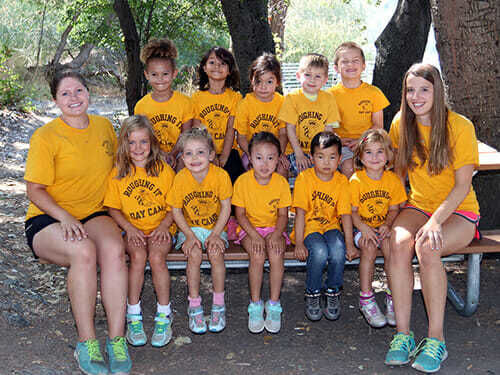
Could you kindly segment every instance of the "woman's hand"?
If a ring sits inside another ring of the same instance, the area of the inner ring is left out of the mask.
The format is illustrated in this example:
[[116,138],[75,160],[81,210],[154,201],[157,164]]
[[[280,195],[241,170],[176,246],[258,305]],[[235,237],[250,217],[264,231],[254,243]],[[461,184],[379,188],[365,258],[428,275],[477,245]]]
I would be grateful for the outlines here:
[[74,241],[75,239],[79,241],[88,237],[88,234],[82,223],[74,218],[74,217],[68,214],[66,218],[60,221],[61,228],[63,233],[63,240],[65,241],[69,240]]
[[302,152],[299,153],[301,154],[297,153],[295,154],[296,158],[296,164],[299,171],[302,171],[312,166],[312,163],[310,159]]
[[427,238],[432,250],[439,250],[443,249],[444,242],[443,241],[442,228],[441,224],[437,223],[431,217],[417,232],[415,238],[417,246],[421,246]]

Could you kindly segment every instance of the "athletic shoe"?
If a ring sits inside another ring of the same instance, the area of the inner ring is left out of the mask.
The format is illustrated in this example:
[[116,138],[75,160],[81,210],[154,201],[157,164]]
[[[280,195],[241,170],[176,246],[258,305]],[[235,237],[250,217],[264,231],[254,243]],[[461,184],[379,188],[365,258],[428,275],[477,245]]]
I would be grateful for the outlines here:
[[396,321],[393,303],[392,295],[390,295],[386,293],[385,299],[386,311],[385,318],[386,316],[387,323],[391,326],[396,326]]
[[394,337],[390,344],[389,350],[386,355],[385,362],[386,365],[403,365],[409,363],[410,359],[415,349],[415,344],[413,332],[410,332],[409,336],[403,333],[397,333]]
[[154,331],[151,338],[151,345],[155,347],[162,347],[168,344],[172,337],[172,331],[171,327],[172,321],[171,317],[163,313],[157,313],[155,318],[155,322]]
[[141,346],[146,345],[147,339],[143,326],[142,319],[142,314],[127,314],[126,319],[127,317],[127,325],[126,338],[130,345],[135,346]]
[[329,289],[324,292],[325,306],[323,312],[324,316],[329,320],[336,320],[340,317],[341,307],[341,291],[335,292]]
[[446,359],[448,355],[445,343],[441,341],[434,338],[425,338],[419,345],[416,351],[417,355],[412,367],[419,371],[427,373],[433,373],[439,371],[442,362]]
[[251,302],[248,306],[247,310],[249,315],[248,324],[248,328],[251,333],[259,333],[263,331],[265,325],[263,313],[264,313],[264,305],[261,301],[260,303]]
[[105,362],[100,350],[99,343],[97,339],[89,339],[85,341],[77,343],[74,355],[79,367],[82,372],[88,375],[101,375],[108,374],[108,370]]
[[364,299],[362,303],[361,298],[359,307],[361,312],[365,318],[369,325],[375,328],[380,328],[386,325],[387,321],[385,316],[380,309],[376,301],[375,296],[368,299]]
[[198,334],[202,334],[206,333],[207,329],[207,326],[204,317],[204,312],[202,307],[198,305],[198,307],[191,308],[191,306],[188,310],[189,322],[189,328],[193,333]]
[[225,312],[226,310],[225,305],[214,305],[216,304],[212,305],[212,306],[209,324],[208,327],[209,331],[217,333],[223,331],[226,325],[226,321]]
[[320,293],[310,294],[306,293],[305,296],[305,314],[308,319],[312,321],[317,321],[321,319],[323,314],[322,309],[321,311],[320,300],[321,295]]
[[112,339],[106,338],[106,351],[108,355],[109,367],[109,372],[112,374],[117,373],[124,374],[128,374],[131,370],[132,366],[132,362],[130,357],[128,351],[127,343],[125,337],[117,336]]
[[279,333],[281,326],[281,318],[282,308],[279,302],[272,304],[268,301],[265,305],[266,317],[264,325],[266,329],[269,333]]

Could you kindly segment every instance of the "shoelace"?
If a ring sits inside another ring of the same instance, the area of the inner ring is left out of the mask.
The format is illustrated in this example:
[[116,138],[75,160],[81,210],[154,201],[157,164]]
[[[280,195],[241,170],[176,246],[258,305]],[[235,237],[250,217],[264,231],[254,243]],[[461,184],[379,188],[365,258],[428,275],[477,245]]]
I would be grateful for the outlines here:
[[256,304],[250,306],[249,311],[250,319],[252,320],[261,319],[262,315],[262,310],[260,306]]
[[140,320],[134,320],[130,322],[130,328],[133,334],[137,334],[142,333],[142,324]]
[[372,315],[378,315],[378,311],[376,303],[377,302],[373,299],[371,299],[367,301],[362,304],[367,307],[368,312]]
[[199,311],[192,315],[191,315],[194,319],[196,325],[199,326],[203,325],[203,316],[202,311]]
[[275,306],[271,305],[268,310],[267,312],[267,316],[269,320],[280,320],[280,314],[282,310],[279,306]]
[[335,294],[331,295],[327,295],[327,301],[328,307],[332,307],[329,305],[334,305],[338,303],[339,296],[338,294]]
[[116,360],[120,361],[124,361],[128,358],[127,357],[125,350],[126,346],[125,345],[125,339],[122,337],[117,337],[112,340],[111,341],[111,345],[114,356]]
[[99,349],[99,344],[97,340],[93,340],[91,339],[87,341],[87,347],[89,356],[91,361],[94,362],[103,362],[104,360],[101,353]]
[[155,333],[162,334],[164,333],[167,327],[167,325],[169,321],[165,314],[161,314],[155,317],[155,319],[156,324],[155,325]]
[[411,337],[403,334],[396,334],[390,345],[390,350],[403,350],[408,351],[410,350],[409,343],[409,338]]
[[315,295],[308,296],[310,306],[315,309],[320,309],[320,296],[319,294]]
[[440,360],[444,352],[444,348],[443,347],[439,341],[430,339],[431,338],[425,338],[419,345],[415,352],[416,353],[421,353],[435,359],[439,359]]

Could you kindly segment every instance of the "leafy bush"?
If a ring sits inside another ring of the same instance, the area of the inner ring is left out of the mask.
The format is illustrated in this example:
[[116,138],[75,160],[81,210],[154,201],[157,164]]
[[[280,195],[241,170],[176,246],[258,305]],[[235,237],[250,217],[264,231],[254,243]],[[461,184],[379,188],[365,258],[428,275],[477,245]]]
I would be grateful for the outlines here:
[[0,107],[16,106],[22,102],[24,98],[23,91],[19,74],[16,74],[8,65],[8,59],[11,53],[6,46],[0,46]]

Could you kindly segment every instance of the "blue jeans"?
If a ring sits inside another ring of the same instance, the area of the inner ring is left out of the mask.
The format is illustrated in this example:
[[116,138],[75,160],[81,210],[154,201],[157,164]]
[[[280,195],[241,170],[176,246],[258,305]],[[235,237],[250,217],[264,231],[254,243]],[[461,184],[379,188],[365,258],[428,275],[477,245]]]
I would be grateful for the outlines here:
[[[306,283],[306,293],[311,294],[319,293],[322,288],[337,290],[343,285],[343,278],[345,259],[345,243],[343,234],[338,229],[328,231],[323,234],[316,232],[310,234],[304,239],[304,243],[309,253],[306,265],[307,272]],[[327,266],[327,278],[325,287],[322,285],[323,273],[325,266]]]

